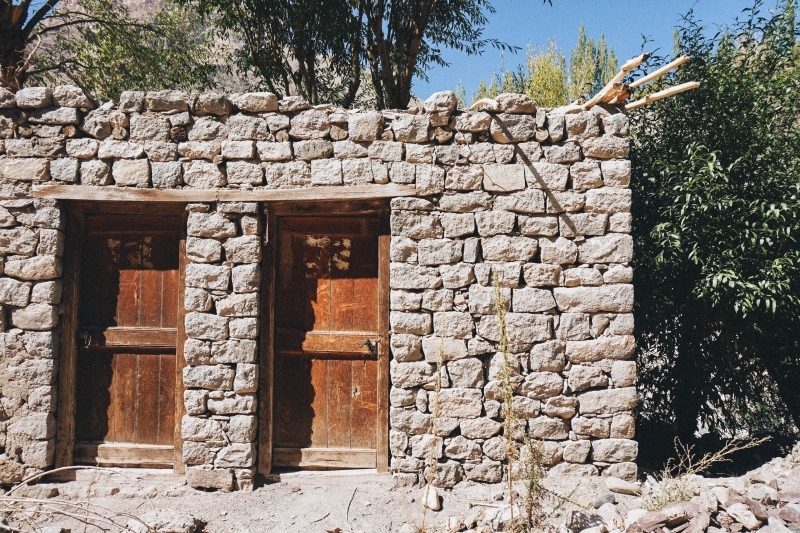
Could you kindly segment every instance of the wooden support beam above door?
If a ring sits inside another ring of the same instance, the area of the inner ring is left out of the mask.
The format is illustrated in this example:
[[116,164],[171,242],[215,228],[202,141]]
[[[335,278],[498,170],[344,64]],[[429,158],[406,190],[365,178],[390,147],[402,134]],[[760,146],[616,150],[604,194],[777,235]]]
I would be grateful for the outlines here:
[[80,185],[34,185],[32,196],[36,198],[47,198],[63,200],[96,201],[195,202],[285,202],[303,201],[330,202],[367,199],[381,199],[416,195],[415,186],[391,183],[383,185],[367,185],[328,187],[316,187],[300,189],[256,189],[244,190],[222,189],[156,189],[90,186]]

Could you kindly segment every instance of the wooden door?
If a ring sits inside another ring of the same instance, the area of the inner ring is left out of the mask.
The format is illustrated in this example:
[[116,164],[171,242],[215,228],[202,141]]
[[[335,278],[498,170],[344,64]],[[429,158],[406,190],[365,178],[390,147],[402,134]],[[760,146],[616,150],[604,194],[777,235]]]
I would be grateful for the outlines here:
[[387,354],[381,330],[385,322],[381,320],[382,281],[379,277],[379,222],[377,218],[289,217],[279,220],[274,310],[275,321],[274,352],[273,466],[313,468],[375,468],[384,446],[386,423],[382,395],[389,395],[380,376]]
[[179,259],[181,218],[177,216],[130,216],[89,215],[85,221],[86,231],[81,261],[78,353],[76,369],[76,413],[74,462],[89,464],[170,467],[173,461],[176,401],[181,401],[176,385],[176,345],[179,298]]

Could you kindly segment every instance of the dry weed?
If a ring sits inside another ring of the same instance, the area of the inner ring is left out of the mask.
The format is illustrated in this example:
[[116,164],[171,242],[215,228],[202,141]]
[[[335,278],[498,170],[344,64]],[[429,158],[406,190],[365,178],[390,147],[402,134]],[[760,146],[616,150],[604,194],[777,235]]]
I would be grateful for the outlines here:
[[[23,533],[42,531],[37,519],[59,517],[78,521],[87,527],[112,532],[137,533],[127,525],[132,521],[139,522],[148,533],[156,533],[148,525],[132,514],[122,513],[86,500],[68,501],[58,498],[42,499],[14,496],[15,492],[32,482],[54,473],[72,470],[98,470],[110,475],[120,476],[135,484],[130,478],[112,469],[87,466],[72,466],[57,469],[30,476],[16,485],[0,498],[0,512],[10,525],[3,524],[0,529]],[[152,502],[146,497],[152,509]]]
[[663,470],[654,477],[649,476],[644,486],[643,503],[644,508],[651,511],[659,511],[671,503],[688,500],[692,498],[697,488],[694,476],[705,472],[714,464],[731,461],[729,456],[736,452],[756,447],[770,439],[770,436],[765,438],[746,441],[739,439],[732,439],[727,441],[721,450],[711,453],[707,453],[698,458],[694,455],[694,446],[682,444],[676,437],[675,442],[676,458],[668,461]]

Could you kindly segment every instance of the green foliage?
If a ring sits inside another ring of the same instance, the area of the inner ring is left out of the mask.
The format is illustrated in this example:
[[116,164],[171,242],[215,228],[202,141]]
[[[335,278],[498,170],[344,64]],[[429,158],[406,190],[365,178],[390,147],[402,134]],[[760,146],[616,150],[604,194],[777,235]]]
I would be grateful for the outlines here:
[[587,39],[583,24],[579,30],[578,41],[575,48],[570,52],[569,73],[569,100],[574,101],[580,98],[587,100],[599,91],[618,71],[618,61],[613,49],[610,50],[603,34],[596,44],[593,38]]
[[236,60],[241,71],[254,74],[261,85],[280,96],[292,94],[300,95],[315,104],[327,101],[339,103],[343,101],[352,102],[360,82],[361,70],[360,65],[363,13],[353,9],[354,2],[347,0],[327,0],[322,2],[315,0],[178,0],[183,3],[196,6],[215,27],[220,35],[241,43],[236,52]]
[[565,58],[554,40],[549,40],[547,48],[535,52],[529,48],[527,63],[529,75],[526,81],[525,94],[529,95],[539,106],[548,107],[556,107],[563,105],[569,101],[567,86],[568,77]]
[[632,114],[633,212],[637,280],[636,313],[642,415],[672,422],[684,440],[692,437],[699,421],[713,432],[789,428],[800,425],[800,250],[800,127],[797,95],[800,90],[800,63],[796,54],[798,31],[793,1],[788,0],[772,12],[764,12],[759,1],[732,27],[709,38],[690,12],[678,32],[678,53],[691,55],[692,60],[665,79],[668,86],[689,81],[701,81],[700,89],[658,102]]
[[88,94],[97,99],[117,99],[123,90],[192,89],[203,89],[211,86],[213,77],[221,68],[213,63],[219,51],[204,30],[196,13],[168,1],[151,19],[142,21],[132,18],[125,4],[111,0],[80,0],[80,20],[100,21],[70,24],[72,15],[60,15],[56,20],[65,24],[55,35],[55,40],[46,53],[38,57],[30,74],[35,82],[54,83],[65,78],[84,89]]
[[558,107],[580,98],[587,98],[599,91],[618,72],[618,62],[614,49],[609,47],[603,35],[595,45],[594,38],[587,39],[583,25],[580,26],[577,47],[570,51],[569,65],[554,39],[549,40],[547,47],[540,48],[528,47],[526,62],[525,66],[520,65],[516,72],[502,70],[493,74],[488,87],[483,79],[472,97],[473,102],[481,98],[493,98],[504,92],[510,92],[526,94],[542,107]]

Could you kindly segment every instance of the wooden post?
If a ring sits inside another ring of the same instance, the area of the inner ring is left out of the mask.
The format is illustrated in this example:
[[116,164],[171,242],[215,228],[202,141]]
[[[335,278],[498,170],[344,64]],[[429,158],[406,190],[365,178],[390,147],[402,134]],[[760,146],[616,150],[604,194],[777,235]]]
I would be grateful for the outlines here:
[[63,278],[62,318],[58,377],[57,406],[57,426],[55,456],[55,467],[59,468],[72,465],[75,439],[75,431],[77,343],[79,313],[80,263],[84,232],[84,214],[63,204],[62,209],[68,209],[66,230]]
[[259,320],[259,362],[258,415],[258,451],[257,474],[268,475],[272,468],[273,442],[272,432],[273,398],[274,302],[275,272],[277,228],[277,217],[266,207],[267,212],[263,216],[264,226],[264,239],[260,293],[261,310]]
[[391,239],[389,227],[390,221],[390,212],[384,209],[380,212],[378,264],[378,325],[380,336],[378,355],[377,400],[377,425],[376,439],[377,459],[376,466],[378,472],[388,472],[389,466],[389,373],[390,339],[389,335],[390,291],[389,279],[390,271],[390,245]]
[[182,420],[185,413],[185,407],[183,395],[184,388],[183,381],[183,370],[186,365],[184,354],[184,343],[186,338],[184,318],[185,314],[184,300],[185,296],[185,272],[188,261],[186,254],[186,228],[189,214],[184,212],[182,219],[182,225],[179,256],[179,281],[178,286],[179,294],[178,298],[176,347],[175,366],[176,370],[175,383],[175,425],[173,441],[174,450],[173,455],[173,473],[178,474],[185,474],[185,467],[182,454],[183,443],[181,430]]

